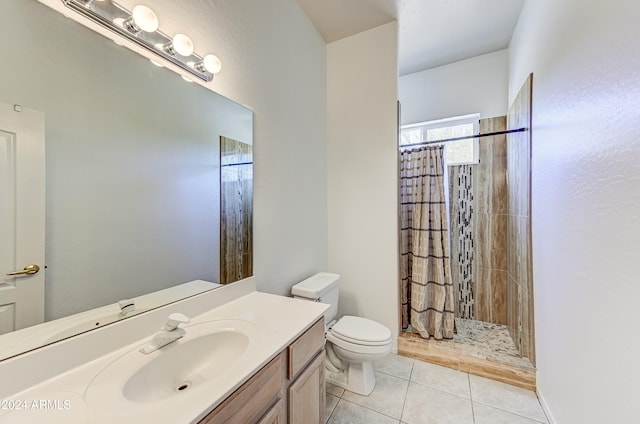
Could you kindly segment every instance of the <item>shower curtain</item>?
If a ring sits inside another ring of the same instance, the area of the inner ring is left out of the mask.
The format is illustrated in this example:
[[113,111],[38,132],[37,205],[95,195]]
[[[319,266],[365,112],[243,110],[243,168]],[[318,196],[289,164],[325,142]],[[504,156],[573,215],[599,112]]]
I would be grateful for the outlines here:
[[450,259],[450,253],[445,175],[447,171],[444,156],[444,146],[426,147],[402,151],[400,160],[401,258],[402,328],[417,333],[424,338],[453,339],[455,314]]

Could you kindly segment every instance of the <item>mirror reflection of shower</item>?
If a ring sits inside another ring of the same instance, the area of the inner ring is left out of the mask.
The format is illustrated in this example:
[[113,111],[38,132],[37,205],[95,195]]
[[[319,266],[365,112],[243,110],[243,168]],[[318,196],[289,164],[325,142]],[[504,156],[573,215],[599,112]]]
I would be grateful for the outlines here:
[[253,154],[252,145],[221,136],[220,141],[220,161],[221,165],[220,180],[221,193],[220,228],[220,282],[224,285],[253,275],[253,245]]

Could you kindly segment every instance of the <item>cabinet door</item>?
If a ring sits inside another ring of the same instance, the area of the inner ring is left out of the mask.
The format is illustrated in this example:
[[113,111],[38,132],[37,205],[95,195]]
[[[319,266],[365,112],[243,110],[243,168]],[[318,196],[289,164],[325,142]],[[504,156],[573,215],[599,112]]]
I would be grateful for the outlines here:
[[286,420],[285,401],[281,398],[260,420],[257,424],[286,424]]
[[321,351],[294,383],[290,386],[288,395],[289,407],[289,424],[324,424],[325,404],[325,373],[324,364],[325,352]]

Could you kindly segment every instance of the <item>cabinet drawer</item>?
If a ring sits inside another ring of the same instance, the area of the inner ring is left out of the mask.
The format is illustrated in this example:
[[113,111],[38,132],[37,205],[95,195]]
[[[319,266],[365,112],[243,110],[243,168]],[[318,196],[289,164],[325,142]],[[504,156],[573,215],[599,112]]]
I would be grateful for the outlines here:
[[287,378],[292,381],[294,378],[318,352],[324,348],[324,318],[320,318],[312,327],[292,343],[288,348],[288,371]]
[[256,423],[265,413],[269,406],[273,405],[273,400],[279,397],[283,378],[286,357],[284,352],[275,358],[244,384],[220,405],[202,420],[199,424],[237,424]]

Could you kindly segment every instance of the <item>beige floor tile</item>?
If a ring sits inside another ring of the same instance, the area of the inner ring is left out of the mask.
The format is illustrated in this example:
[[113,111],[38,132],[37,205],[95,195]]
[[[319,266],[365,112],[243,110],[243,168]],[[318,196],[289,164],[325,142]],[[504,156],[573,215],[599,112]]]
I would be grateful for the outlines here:
[[347,390],[343,395],[342,399],[352,402],[388,416],[398,419],[400,419],[409,381],[383,373],[375,372],[376,381],[376,385],[372,393],[368,396],[364,396],[356,394]]
[[401,420],[403,423],[412,424],[473,424],[473,419],[471,401],[462,397],[451,394],[414,383],[410,383],[408,392]]
[[341,399],[335,409],[327,424],[399,424],[399,421],[387,416],[347,401]]
[[538,424],[541,422],[536,421],[507,412],[477,403],[474,402],[473,405],[475,424]]
[[406,357],[395,354],[390,354],[385,357],[373,363],[374,370],[380,372],[397,377],[407,380],[410,378],[413,366],[415,360],[411,358]]
[[326,383],[326,392],[334,396],[340,397],[344,394],[345,390],[345,389],[342,388],[330,383]]
[[467,373],[434,364],[416,360],[413,369],[411,376],[411,382],[424,385],[456,395],[470,399],[469,377]]
[[474,375],[470,375],[471,394],[473,402],[476,402],[506,411],[541,422],[547,423],[546,418],[535,392]]
[[328,421],[332,414],[340,399],[337,397],[327,393],[326,397],[325,410],[325,414],[326,420],[324,421]]

